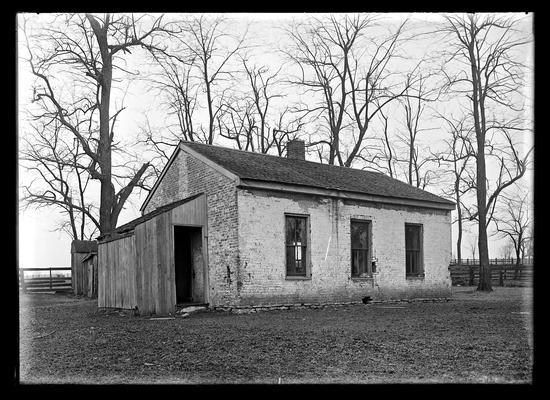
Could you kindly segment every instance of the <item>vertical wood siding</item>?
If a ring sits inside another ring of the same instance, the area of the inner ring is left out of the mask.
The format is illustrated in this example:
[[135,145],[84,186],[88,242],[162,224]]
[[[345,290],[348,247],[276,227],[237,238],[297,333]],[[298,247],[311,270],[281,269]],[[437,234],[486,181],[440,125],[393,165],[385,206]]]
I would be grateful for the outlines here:
[[77,295],[88,295],[88,271],[87,262],[80,261],[89,253],[71,253],[71,282],[74,294]]
[[98,245],[98,290],[98,307],[106,307],[105,291],[106,289],[106,281],[105,277],[107,266],[106,248],[106,244]]
[[100,244],[98,248],[98,307],[106,307],[132,309],[137,305],[135,283],[135,279],[136,269],[134,265],[135,255],[134,235],[113,241]]
[[[98,307],[106,307],[131,309],[137,306],[141,314],[167,314],[175,311],[176,300],[173,225],[184,225],[203,226],[203,239],[206,234],[206,204],[204,195],[150,219],[136,226],[133,235],[108,242],[99,243],[98,250]],[[207,279],[205,268],[203,268],[201,282]]]
[[86,293],[87,297],[93,297],[97,296],[98,280],[98,270],[97,272],[98,257],[96,256],[88,259],[85,263],[85,270],[87,274],[87,284]]

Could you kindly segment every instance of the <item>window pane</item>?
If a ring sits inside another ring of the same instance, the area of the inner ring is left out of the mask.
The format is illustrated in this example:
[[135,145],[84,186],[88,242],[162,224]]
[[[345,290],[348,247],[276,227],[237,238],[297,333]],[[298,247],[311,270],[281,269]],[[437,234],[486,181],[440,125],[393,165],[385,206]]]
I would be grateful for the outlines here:
[[355,249],[360,247],[359,240],[359,227],[357,223],[351,222],[351,247]]
[[296,223],[296,235],[295,237],[297,242],[299,242],[305,244],[306,240],[306,219],[304,218],[297,218],[295,219]]
[[412,259],[413,255],[411,251],[407,250],[406,253],[406,273],[409,274],[413,272],[413,261]]
[[293,217],[286,217],[286,243],[288,244],[292,244],[295,240],[296,219]]
[[351,221],[351,240],[352,248],[359,249],[357,248],[368,249],[368,223],[364,222],[357,222]]
[[295,248],[294,246],[287,246],[286,249],[286,257],[287,275],[291,275],[295,273],[295,260],[294,256]]
[[358,251],[359,256],[358,259],[358,265],[359,275],[361,275],[368,271],[366,271],[366,252],[364,251]]
[[303,250],[301,247],[297,247],[297,250],[299,250],[301,254],[301,258],[300,260],[296,260],[296,269],[295,271],[297,275],[305,275],[306,271],[305,266],[306,266],[305,253],[305,247]]
[[352,250],[352,276],[360,276],[369,273],[368,268],[368,250]]
[[420,257],[420,252],[415,250],[407,250],[406,253],[406,273],[409,274],[417,274],[421,272],[420,268],[421,264]]
[[360,247],[364,249],[367,249],[368,247],[367,234],[368,236],[368,229],[366,224],[361,224],[362,228],[360,232]]
[[352,276],[356,276],[359,275],[359,268],[358,251],[356,250],[352,250]]
[[406,249],[411,250],[420,250],[420,226],[406,225],[405,231],[406,235]]
[[301,261],[302,259],[302,249],[301,244],[299,241],[295,247],[295,260],[297,261]]

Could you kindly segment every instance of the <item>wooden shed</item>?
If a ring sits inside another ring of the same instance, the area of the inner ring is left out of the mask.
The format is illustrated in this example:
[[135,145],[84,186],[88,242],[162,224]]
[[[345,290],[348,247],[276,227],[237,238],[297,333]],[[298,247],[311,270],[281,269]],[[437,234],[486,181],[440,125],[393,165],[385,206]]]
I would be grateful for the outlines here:
[[177,304],[190,303],[208,303],[208,294],[207,251],[207,224],[205,195],[200,194],[165,205],[126,224],[98,238],[98,307],[137,309],[142,314],[166,314],[174,312]]
[[[97,269],[94,273],[93,264],[93,258],[97,255],[98,247],[98,243],[94,240],[89,241],[75,240],[71,244],[71,279],[73,291],[75,295],[84,295],[92,297],[89,290],[89,284],[93,284],[93,273],[97,274]],[[92,263],[92,276],[91,278],[89,269],[90,259]]]
[[97,298],[98,281],[97,258],[97,252],[91,252],[82,259],[82,263],[84,264],[84,268],[87,273],[87,287],[85,293],[86,296],[92,298]]

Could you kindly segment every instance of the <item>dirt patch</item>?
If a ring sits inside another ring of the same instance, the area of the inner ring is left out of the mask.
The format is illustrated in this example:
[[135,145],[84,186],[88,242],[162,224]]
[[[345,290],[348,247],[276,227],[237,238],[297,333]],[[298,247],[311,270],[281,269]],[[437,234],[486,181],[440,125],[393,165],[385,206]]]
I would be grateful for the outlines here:
[[435,382],[449,383],[530,382],[532,374],[532,294],[528,288],[497,288],[491,293],[479,293],[472,288],[455,288],[452,301],[434,303],[362,304],[314,309],[281,310],[239,315],[226,312],[201,312],[182,318],[153,320],[125,313],[98,312],[96,301],[58,295],[24,295],[20,303],[20,374],[22,383],[357,383]]

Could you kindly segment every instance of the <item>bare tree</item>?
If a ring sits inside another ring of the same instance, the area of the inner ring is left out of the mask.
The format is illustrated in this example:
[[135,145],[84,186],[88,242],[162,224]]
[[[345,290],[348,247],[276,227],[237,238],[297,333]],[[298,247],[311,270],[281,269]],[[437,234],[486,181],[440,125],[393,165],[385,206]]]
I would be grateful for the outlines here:
[[423,133],[435,128],[423,127],[423,115],[426,109],[428,95],[434,90],[427,90],[426,85],[426,78],[419,74],[417,85],[405,88],[405,96],[399,99],[405,114],[404,122],[405,128],[405,133],[401,137],[407,148],[407,153],[405,157],[402,157],[406,163],[407,168],[406,177],[406,182],[413,186],[424,189],[428,185],[430,177],[433,173],[432,169],[426,167],[433,161],[433,157],[423,150],[420,144],[420,140]]
[[293,48],[286,51],[288,57],[300,70],[300,75],[294,79],[290,79],[290,83],[303,87],[306,93],[321,94],[319,103],[313,107],[307,106],[304,110],[304,114],[313,114],[314,118],[323,118],[326,122],[328,129],[328,139],[319,140],[316,144],[325,144],[329,147],[328,164],[343,163],[339,149],[340,141],[340,133],[344,126],[344,120],[348,97],[347,78],[348,65],[350,57],[349,53],[358,36],[369,23],[369,19],[356,17],[352,19],[346,16],[342,26],[333,16],[327,22],[316,17],[307,22],[294,25],[286,30],[293,43]]
[[525,247],[525,256],[528,257],[533,257],[534,255],[534,220],[528,230],[526,242]]
[[300,115],[294,111],[292,107],[287,105],[282,108],[274,103],[278,99],[284,97],[277,85],[279,81],[278,76],[281,68],[274,72],[270,72],[269,67],[262,65],[250,65],[250,61],[243,57],[242,62],[244,75],[247,85],[243,85],[240,90],[234,92],[218,118],[219,130],[221,136],[234,141],[239,149],[266,154],[274,150],[279,156],[283,155],[288,140],[297,136],[300,129],[304,124]]
[[[111,100],[113,87],[117,74],[129,73],[124,68],[124,54],[130,53],[132,48],[158,49],[155,39],[158,33],[165,31],[161,17],[114,15],[75,14],[60,17],[43,30],[43,34],[28,36],[25,21],[22,27],[27,43],[30,69],[35,78],[33,100],[38,109],[32,117],[36,120],[41,120],[45,127],[55,121],[63,132],[75,138],[88,162],[80,161],[86,168],[81,170],[100,183],[99,226],[100,233],[107,233],[116,227],[118,217],[133,190],[144,187],[143,177],[150,164],[144,163],[140,166],[124,164],[124,169],[131,172],[124,176],[114,172],[113,154],[120,149],[115,141],[116,123],[124,107],[112,110]],[[66,102],[67,83],[63,85],[64,79],[78,97]],[[114,184],[121,185],[117,192]]]
[[399,152],[402,150],[397,146],[398,144],[394,134],[390,131],[389,117],[381,110],[379,114],[382,126],[382,132],[376,132],[374,137],[365,139],[365,149],[356,156],[359,159],[363,160],[369,168],[383,173],[397,179],[399,174],[399,164],[403,162],[399,157]]
[[[177,126],[175,131],[167,127],[171,137],[170,142],[177,142],[181,139],[188,141],[192,141],[201,140],[194,128],[195,118],[194,114],[198,107],[199,93],[201,88],[200,81],[194,78],[192,73],[194,67],[195,57],[187,57],[171,56],[167,55],[163,52],[153,52],[152,56],[155,61],[155,65],[160,68],[160,72],[153,71],[149,78],[152,88],[164,101],[168,114],[177,116]],[[154,145],[155,138],[151,137],[151,143]]]
[[456,246],[457,262],[459,266],[462,261],[462,249],[463,227],[464,221],[469,219],[464,214],[463,210],[468,207],[464,203],[464,198],[467,193],[472,190],[472,182],[475,182],[475,176],[472,172],[471,164],[475,156],[475,151],[472,142],[472,130],[466,127],[466,119],[454,120],[450,117],[439,115],[442,120],[446,122],[451,138],[443,140],[447,148],[433,155],[440,168],[441,164],[452,167],[447,170],[440,170],[440,177],[451,174],[451,184],[445,194],[455,201],[457,209],[457,216],[453,223],[457,222],[457,235]]
[[[487,228],[499,194],[505,188],[511,185],[523,176],[527,167],[527,158],[531,150],[527,151],[524,155],[520,155],[512,140],[511,132],[522,130],[523,123],[515,116],[522,111],[521,100],[522,96],[524,64],[516,60],[516,51],[528,41],[516,32],[517,20],[506,17],[471,15],[463,16],[445,16],[445,25],[442,30],[451,40],[448,45],[446,62],[448,66],[451,61],[462,62],[467,66],[456,73],[448,73],[448,87],[453,93],[465,95],[470,103],[472,122],[476,138],[476,191],[477,209],[471,218],[478,221],[478,240],[480,264],[480,277],[478,290],[492,291],[487,235]],[[505,134],[505,142],[511,146],[498,156],[500,161],[500,171],[496,186],[489,196],[487,189],[487,152],[492,145],[487,149],[487,141],[493,139],[497,133]],[[505,155],[509,156],[513,160],[506,160]]]
[[529,192],[527,190],[525,194],[514,197],[502,196],[502,202],[504,206],[503,210],[494,217],[496,229],[495,233],[498,237],[509,240],[513,247],[516,258],[516,266],[519,266],[525,254],[525,250],[529,240],[530,228],[532,224],[532,215],[528,199]]
[[315,120],[324,122],[320,127],[325,129],[325,135],[314,143],[329,150],[325,162],[350,167],[356,159],[371,160],[372,154],[361,154],[366,151],[365,145],[372,122],[380,112],[396,100],[411,95],[407,90],[418,81],[418,65],[412,68],[407,75],[399,78],[394,66],[394,61],[403,57],[398,51],[399,46],[407,39],[404,35],[406,21],[398,25],[393,31],[381,34],[375,17],[359,14],[321,18],[316,17],[287,29],[287,33],[292,41],[292,46],[284,52],[299,72],[288,81],[295,86],[303,88],[304,94],[313,98],[316,102],[307,104],[302,107],[303,115],[309,115]]
[[[151,127],[148,120],[142,125],[139,142],[145,144],[153,154],[152,163],[158,173],[160,164],[167,161],[180,140],[195,141],[208,144],[214,144],[218,133],[228,136],[225,130],[216,133],[216,129],[226,129],[233,123],[225,118],[230,115],[231,107],[242,110],[242,99],[238,98],[240,104],[235,104],[235,96],[231,96],[231,88],[237,86],[233,62],[245,48],[246,32],[239,36],[228,33],[230,24],[226,17],[209,17],[201,15],[191,15],[183,19],[174,19],[171,23],[171,32],[169,40],[164,48],[152,50],[153,66],[158,69],[148,79],[152,87],[164,101],[168,117],[176,116],[176,125],[168,121],[161,127]],[[202,114],[206,114],[206,124],[203,120]]]
[[219,113],[216,118],[218,125],[218,129],[220,136],[235,142],[239,150],[252,151],[261,151],[261,145],[266,143],[256,140],[260,138],[258,132],[259,128],[257,118],[254,101],[249,97],[242,97],[236,94],[228,103],[221,108]]
[[470,241],[469,246],[470,253],[472,254],[472,258],[475,260],[477,255],[478,247],[478,239],[476,235],[472,241]]
[[268,74],[269,68],[265,66],[258,67],[248,65],[246,60],[242,59],[242,64],[247,76],[254,106],[258,116],[258,142],[259,152],[266,153],[274,142],[270,142],[268,132],[267,120],[272,100],[283,96],[281,94],[271,92],[272,81],[277,77],[281,69],[280,68],[272,74]]
[[[181,30],[181,34],[175,37],[179,46],[169,55],[190,66],[197,70],[201,87],[205,94],[206,106],[208,113],[208,121],[206,129],[201,127],[204,143],[213,144],[215,140],[215,133],[216,117],[225,103],[224,90],[215,94],[216,86],[225,81],[231,80],[234,72],[227,67],[229,63],[245,46],[247,31],[240,37],[235,37],[227,32],[227,21],[225,17],[208,18],[201,16],[191,16],[177,24]],[[232,45],[227,44],[228,39],[237,42]]]
[[504,259],[511,259],[514,251],[514,247],[513,243],[509,242],[507,242],[501,249],[501,254]]
[[22,184],[22,204],[24,209],[31,207],[39,208],[44,207],[54,207],[67,217],[62,222],[60,228],[64,231],[74,240],[82,240],[91,239],[100,227],[97,218],[97,207],[88,197],[87,193],[90,182],[90,176],[85,173],[86,167],[81,163],[85,156],[81,151],[79,142],[74,139],[67,142],[60,134],[60,126],[56,120],[48,126],[37,124],[32,127],[34,131],[32,135],[24,136],[21,139],[20,161],[26,165],[28,170],[34,173],[38,177],[27,184]]
[[398,160],[395,155],[395,151],[393,148],[388,129],[388,118],[381,110],[380,115],[384,122],[383,132],[385,137],[382,139],[383,147],[383,158],[387,164],[387,172],[391,178],[395,178],[395,164]]

